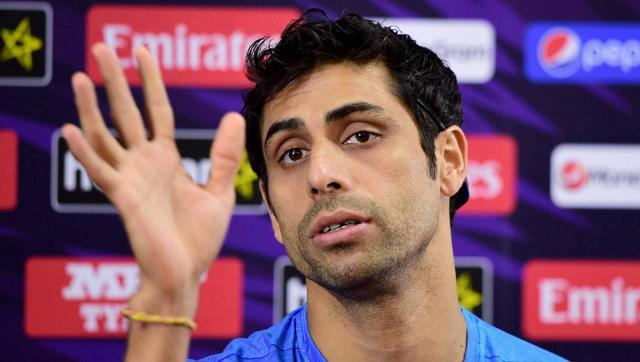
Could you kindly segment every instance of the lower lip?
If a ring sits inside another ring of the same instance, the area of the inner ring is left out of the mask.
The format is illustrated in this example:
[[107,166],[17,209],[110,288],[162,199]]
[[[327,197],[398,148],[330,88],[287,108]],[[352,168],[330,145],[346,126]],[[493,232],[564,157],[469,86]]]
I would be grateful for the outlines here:
[[356,224],[346,228],[331,232],[323,233],[318,233],[312,238],[312,242],[319,247],[327,247],[335,245],[341,243],[348,242],[367,233],[372,226],[370,222],[365,222]]

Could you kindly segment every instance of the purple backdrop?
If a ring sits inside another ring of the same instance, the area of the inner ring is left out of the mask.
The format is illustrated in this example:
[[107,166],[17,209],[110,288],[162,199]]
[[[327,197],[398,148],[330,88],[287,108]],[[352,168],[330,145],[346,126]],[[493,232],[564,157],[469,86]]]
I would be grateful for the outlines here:
[[[503,0],[392,1],[386,0],[365,0],[348,7],[337,1],[264,1],[193,1],[189,4],[220,5],[287,6],[302,9],[321,5],[331,17],[350,11],[373,17],[481,18],[489,21],[496,30],[496,69],[492,80],[485,84],[462,84],[466,131],[472,133],[502,133],[511,135],[518,143],[517,207],[510,216],[459,216],[454,231],[454,247],[457,256],[486,256],[494,265],[494,325],[521,336],[520,278],[524,263],[535,258],[639,259],[640,251],[635,245],[638,235],[638,210],[561,209],[555,206],[549,197],[550,153],[559,143],[637,143],[640,138],[640,87],[632,84],[551,84],[530,82],[525,75],[523,53],[526,29],[532,22],[545,21],[633,22],[640,20],[640,3],[631,0],[591,1],[516,2]],[[14,130],[19,136],[19,190],[17,208],[0,212],[0,316],[4,349],[1,360],[119,360],[124,350],[124,340],[98,340],[34,339],[26,336],[23,325],[24,269],[26,259],[35,255],[84,256],[130,254],[125,234],[117,216],[112,214],[65,214],[54,211],[50,205],[51,134],[64,123],[77,120],[69,79],[73,71],[85,69],[85,17],[93,1],[50,1],[54,16],[52,80],[46,87],[0,87],[0,128]],[[264,216],[234,216],[222,255],[239,257],[245,265],[244,335],[272,324],[273,262],[285,251],[272,237],[269,218]],[[229,89],[173,88],[169,90],[179,128],[216,128],[219,117],[226,111],[242,109],[241,90]],[[640,346],[635,343],[571,342],[536,342],[544,347],[573,360],[640,360]],[[200,357],[221,349],[227,340],[197,340],[192,343],[191,356]],[[99,90],[102,109],[107,109],[103,90]]]

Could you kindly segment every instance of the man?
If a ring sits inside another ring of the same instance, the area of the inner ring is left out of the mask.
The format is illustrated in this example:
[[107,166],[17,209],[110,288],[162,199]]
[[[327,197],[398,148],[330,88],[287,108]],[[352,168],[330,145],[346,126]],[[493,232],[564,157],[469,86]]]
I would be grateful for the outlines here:
[[[359,361],[363,360],[452,361],[501,360],[518,361],[562,360],[556,356],[489,326],[458,306],[450,227],[455,209],[466,201],[467,144],[461,128],[461,102],[454,74],[429,50],[418,46],[409,37],[352,14],[332,22],[312,11],[287,27],[280,42],[273,47],[265,41],[254,43],[247,57],[248,74],[257,86],[246,96],[247,146],[253,168],[258,173],[276,238],[284,244],[291,259],[308,280],[308,304],[269,329],[232,342],[223,352],[206,360],[260,360]],[[62,132],[73,152],[116,207],[123,220],[141,271],[141,287],[129,302],[129,310],[143,314],[193,318],[197,307],[198,282],[220,249],[233,207],[233,180],[244,146],[244,120],[234,112],[223,117],[211,154],[213,168],[211,178],[203,188],[193,184],[182,168],[173,138],[173,117],[158,70],[146,49],[135,51],[140,67],[151,139],[147,141],[142,121],[114,55],[102,44],[92,48],[106,82],[112,117],[123,139],[122,146],[109,134],[97,107],[94,88],[87,76],[78,72],[72,80],[84,135],[75,126],[65,125]],[[131,321],[127,360],[183,360],[187,354],[190,330],[180,325],[148,322]]]

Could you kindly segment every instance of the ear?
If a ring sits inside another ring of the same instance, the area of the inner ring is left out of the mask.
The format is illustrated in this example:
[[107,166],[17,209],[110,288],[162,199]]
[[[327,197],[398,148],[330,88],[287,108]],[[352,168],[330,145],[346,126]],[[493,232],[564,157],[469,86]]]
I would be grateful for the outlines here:
[[274,236],[278,241],[278,242],[283,243],[282,236],[280,228],[279,223],[272,207],[267,201],[266,192],[264,184],[260,179],[259,185],[260,191],[263,199],[267,204],[268,212],[272,225]]
[[437,149],[439,158],[438,163],[440,182],[440,189],[443,194],[449,197],[453,196],[461,187],[466,177],[468,160],[467,155],[467,142],[464,134],[460,127],[456,126],[451,126],[446,129],[438,136]]

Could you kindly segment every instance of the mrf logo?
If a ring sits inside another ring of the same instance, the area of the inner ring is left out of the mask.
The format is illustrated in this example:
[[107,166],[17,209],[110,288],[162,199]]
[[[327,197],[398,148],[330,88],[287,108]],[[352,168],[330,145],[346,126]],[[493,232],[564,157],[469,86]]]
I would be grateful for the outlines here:
[[13,86],[44,86],[48,84],[51,78],[52,58],[52,9],[48,3],[32,2],[19,3],[7,2],[0,2],[0,85]]
[[628,341],[640,341],[640,262],[580,260],[546,261],[532,261],[525,266],[523,284],[523,331],[530,339],[559,340]]
[[[115,213],[116,211],[105,196],[91,180],[87,172],[72,154],[60,132],[56,131],[52,137],[52,147],[51,205],[57,212],[98,213]],[[182,166],[195,182],[199,184],[204,184],[208,181],[211,168],[209,153],[212,140],[216,132],[212,130],[176,130],[175,140],[182,159]],[[239,170],[235,178],[236,202],[235,214],[265,214],[266,210],[259,191],[259,185],[257,176],[251,168],[245,151]]]
[[277,41],[281,30],[291,21],[299,16],[299,10],[288,8],[263,7],[259,8],[241,7],[151,6],[121,5],[97,5],[92,7],[87,16],[87,73],[99,84],[103,83],[97,64],[90,52],[91,46],[97,42],[104,42],[115,52],[130,84],[140,84],[133,55],[134,48],[145,46],[155,58],[163,73],[164,82],[168,86],[207,87],[247,87],[252,83],[244,76],[243,69],[247,49],[257,39],[268,36]]
[[486,136],[472,135],[467,137],[469,148],[467,179],[470,197],[469,202],[460,209],[460,214],[475,214],[508,215],[512,213],[515,207],[516,201],[517,159],[517,146],[515,141],[512,137],[505,135],[494,135]]
[[[26,266],[25,315],[25,330],[30,337],[125,337],[128,321],[121,316],[121,310],[127,306],[127,300],[137,291],[139,284],[139,268],[131,258],[83,258],[35,257],[28,260]],[[206,337],[229,338],[239,336],[242,331],[242,287],[243,269],[240,261],[233,258],[219,258],[201,280],[201,288],[199,304],[207,307],[198,309],[195,319],[199,326],[193,337]]]
[[[455,259],[456,277],[456,288],[460,305],[477,315],[491,324],[493,316],[493,267],[489,259],[477,257],[459,257]],[[289,258],[285,255],[278,258],[274,265],[274,286],[273,317],[274,323],[278,323],[287,314],[304,305],[307,300],[306,278],[292,264]]]
[[578,83],[594,82],[613,83],[640,83],[640,26],[636,24],[614,23],[538,23],[531,26],[527,31],[524,57],[526,74],[530,80],[538,82],[555,82]]

